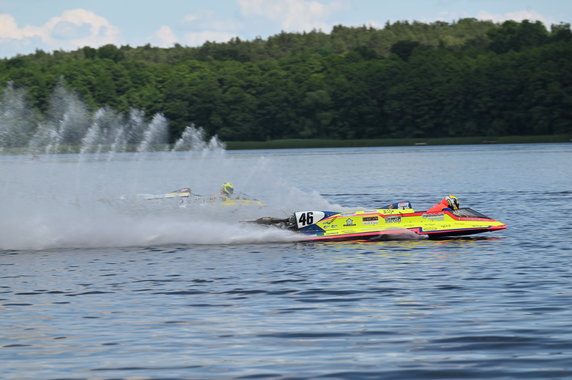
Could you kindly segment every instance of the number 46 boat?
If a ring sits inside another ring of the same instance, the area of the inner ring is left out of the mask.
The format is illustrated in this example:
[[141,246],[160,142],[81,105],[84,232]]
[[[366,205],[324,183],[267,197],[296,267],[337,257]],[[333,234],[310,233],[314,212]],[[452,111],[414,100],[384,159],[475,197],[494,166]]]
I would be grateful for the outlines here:
[[411,233],[433,239],[455,236],[475,234],[506,229],[505,224],[484,215],[470,208],[459,208],[455,197],[448,196],[454,198],[453,207],[448,207],[444,201],[449,197],[444,198],[443,207],[437,207],[439,203],[426,211],[415,211],[412,207],[410,202],[400,202],[392,204],[382,209],[377,209],[370,211],[359,211],[352,213],[344,213],[329,211],[300,211],[285,219],[266,217],[255,220],[257,224],[269,225],[302,233],[308,235],[303,241],[333,241],[356,240],[382,240],[410,236]]

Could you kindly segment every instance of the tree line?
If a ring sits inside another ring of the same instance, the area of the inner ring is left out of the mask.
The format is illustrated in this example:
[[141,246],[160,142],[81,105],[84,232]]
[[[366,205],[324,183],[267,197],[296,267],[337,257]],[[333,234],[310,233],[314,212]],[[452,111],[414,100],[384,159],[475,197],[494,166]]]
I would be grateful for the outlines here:
[[473,19],[462,19],[452,23],[438,22],[433,23],[405,22],[387,23],[384,28],[335,26],[331,32],[281,33],[268,38],[245,41],[235,38],[226,43],[208,42],[199,47],[184,47],[178,44],[170,48],[117,46],[107,45],[97,48],[85,47],[71,52],[38,50],[33,54],[0,60],[0,88],[11,85],[26,89],[29,103],[39,112],[46,112],[52,91],[61,79],[93,109],[106,106],[125,112],[132,108],[144,110],[147,115],[162,114],[169,120],[171,140],[175,140],[187,125],[193,123],[226,141],[241,141],[292,138],[334,138],[338,139],[572,134],[572,33],[569,24],[552,25],[549,31],[541,22],[507,21],[501,24]]

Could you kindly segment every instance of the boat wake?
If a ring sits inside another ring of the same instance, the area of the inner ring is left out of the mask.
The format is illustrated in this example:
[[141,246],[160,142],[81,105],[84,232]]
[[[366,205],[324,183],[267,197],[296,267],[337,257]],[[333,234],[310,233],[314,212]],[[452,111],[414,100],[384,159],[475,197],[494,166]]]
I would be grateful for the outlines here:
[[63,213],[49,214],[38,213],[26,214],[0,222],[0,250],[38,250],[62,248],[88,248],[150,246],[177,244],[236,244],[282,242],[291,242],[299,239],[298,235],[292,232],[263,228],[259,226],[217,220],[176,215],[149,215],[137,218],[133,216],[120,214],[109,210],[86,213],[67,210]]
[[[338,208],[315,192],[304,192],[271,175],[266,165],[238,162],[217,149],[198,157],[181,155],[176,153],[148,155],[145,159],[130,153],[116,154],[114,159],[86,160],[79,155],[50,155],[31,161],[23,156],[0,156],[0,167],[10,180],[0,190],[0,197],[4,200],[1,211],[3,216],[0,222],[0,250],[40,250],[45,249],[144,246],[175,244],[238,244],[298,241],[300,236],[292,232],[267,228],[243,222],[267,214],[286,215],[299,208]],[[193,184],[194,191],[210,201],[203,203],[182,203],[180,199],[148,199],[136,196],[141,193],[161,193],[189,184]],[[259,201],[245,204],[227,205],[218,201],[219,185],[230,178],[235,186]]]

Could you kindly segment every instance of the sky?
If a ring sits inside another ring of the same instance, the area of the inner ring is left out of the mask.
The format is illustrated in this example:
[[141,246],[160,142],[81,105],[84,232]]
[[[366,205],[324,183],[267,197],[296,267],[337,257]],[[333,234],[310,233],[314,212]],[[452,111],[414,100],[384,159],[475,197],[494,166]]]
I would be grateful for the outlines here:
[[0,0],[0,59],[33,53],[38,49],[47,52],[58,50],[71,51],[85,46],[98,47],[106,44],[140,46],[148,44],[160,47],[170,47],[177,43],[183,46],[199,46],[208,41],[225,42],[236,36],[245,41],[259,37],[264,38],[283,32],[297,32],[319,30],[329,33],[334,25],[357,26],[366,25],[381,28],[388,22],[407,21],[433,22],[438,21],[452,22],[465,17],[502,22],[509,19],[519,21],[525,19],[542,21],[548,28],[551,24],[572,23],[572,0],[210,0],[206,1],[192,0]]

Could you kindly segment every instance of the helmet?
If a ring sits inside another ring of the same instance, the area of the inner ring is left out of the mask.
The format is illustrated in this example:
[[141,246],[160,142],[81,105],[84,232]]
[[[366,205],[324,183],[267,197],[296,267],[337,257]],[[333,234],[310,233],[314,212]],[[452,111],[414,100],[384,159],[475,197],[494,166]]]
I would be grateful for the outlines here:
[[453,210],[458,210],[459,208],[459,203],[458,199],[454,196],[453,195],[449,195],[445,197],[446,202],[447,201],[449,208],[451,208]]
[[221,194],[228,196],[230,196],[234,191],[234,186],[232,183],[228,182],[227,182],[223,184],[221,188]]

